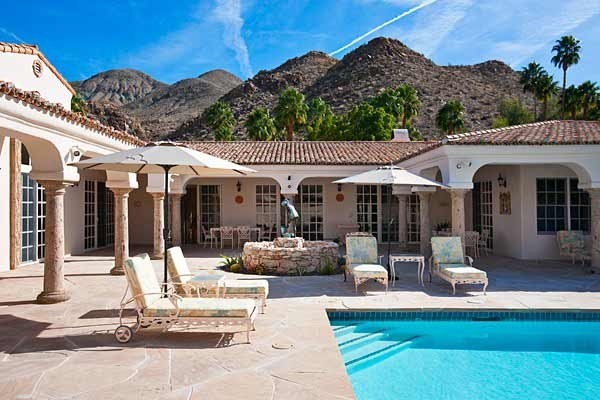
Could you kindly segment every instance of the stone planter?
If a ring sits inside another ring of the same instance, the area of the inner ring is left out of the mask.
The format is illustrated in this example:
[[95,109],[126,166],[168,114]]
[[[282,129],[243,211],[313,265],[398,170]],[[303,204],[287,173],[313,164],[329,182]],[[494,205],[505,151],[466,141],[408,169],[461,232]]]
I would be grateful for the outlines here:
[[338,247],[336,243],[325,241],[306,241],[301,238],[276,238],[274,242],[248,242],[244,244],[243,255],[244,267],[250,272],[261,270],[262,274],[277,275],[298,275],[319,273],[328,263],[337,268]]

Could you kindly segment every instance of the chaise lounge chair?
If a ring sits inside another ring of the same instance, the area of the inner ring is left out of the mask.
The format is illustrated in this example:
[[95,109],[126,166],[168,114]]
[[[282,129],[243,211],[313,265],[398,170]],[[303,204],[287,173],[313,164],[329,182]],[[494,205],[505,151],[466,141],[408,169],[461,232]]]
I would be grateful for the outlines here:
[[566,256],[571,257],[572,263],[573,265],[577,259],[584,265],[586,261],[591,261],[591,250],[586,249],[584,235],[582,231],[557,231],[557,239],[559,250],[559,254],[562,256]]
[[[171,281],[175,288],[176,293],[183,297],[218,297],[218,292],[214,288],[199,292],[196,287],[186,284],[197,275],[191,273],[187,263],[180,247],[172,247],[167,250],[167,261],[168,271]],[[259,302],[260,306],[260,312],[264,314],[264,309],[269,291],[269,285],[267,280],[261,279],[247,280],[239,279],[226,279],[224,285],[224,290],[223,297],[228,298],[246,298],[253,299]]]
[[[116,340],[121,343],[127,343],[140,328],[162,327],[164,332],[171,327],[186,328],[226,327],[241,326],[246,333],[247,342],[250,343],[249,331],[254,329],[254,323],[257,313],[256,305],[253,300],[237,299],[191,298],[184,298],[172,292],[172,287],[166,293],[162,291],[148,255],[143,254],[127,259],[124,263],[124,269],[128,285],[122,300],[119,318],[120,325],[114,332]],[[137,323],[132,327],[123,324],[122,318],[123,310],[132,302],[137,313]],[[125,300],[128,292],[132,293],[130,298]]]
[[358,292],[358,286],[362,283],[371,279],[375,280],[385,285],[386,293],[388,289],[388,271],[380,263],[380,259],[378,256],[377,241],[372,235],[354,235],[350,234],[346,236],[346,261],[344,277],[346,280],[346,272],[353,276],[356,292]]
[[488,280],[486,272],[472,267],[473,260],[471,257],[463,255],[463,251],[462,242],[460,237],[431,237],[432,255],[429,261],[430,275],[430,283],[433,275],[434,275],[445,281],[449,282],[452,286],[453,294],[455,294],[457,284],[483,284],[483,294],[485,294],[488,284]]

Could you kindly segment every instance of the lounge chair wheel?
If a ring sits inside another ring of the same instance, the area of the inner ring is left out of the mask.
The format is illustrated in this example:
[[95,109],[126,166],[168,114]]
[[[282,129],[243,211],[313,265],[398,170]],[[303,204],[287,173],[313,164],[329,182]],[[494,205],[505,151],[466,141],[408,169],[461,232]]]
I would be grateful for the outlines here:
[[130,327],[123,325],[121,325],[116,329],[114,334],[117,341],[122,344],[127,343],[132,339],[133,333],[132,329]]

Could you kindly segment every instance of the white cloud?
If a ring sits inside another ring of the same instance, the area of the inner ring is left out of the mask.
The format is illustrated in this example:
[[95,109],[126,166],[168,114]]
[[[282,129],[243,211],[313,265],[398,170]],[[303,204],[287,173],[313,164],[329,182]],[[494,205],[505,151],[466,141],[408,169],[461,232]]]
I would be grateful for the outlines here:
[[244,21],[241,15],[241,4],[240,0],[217,0],[216,6],[212,15],[214,19],[222,24],[223,28],[223,40],[226,46],[234,51],[236,55],[236,59],[240,66],[240,68],[245,77],[249,77],[253,75],[249,59],[248,51],[246,43],[242,35],[242,29]]

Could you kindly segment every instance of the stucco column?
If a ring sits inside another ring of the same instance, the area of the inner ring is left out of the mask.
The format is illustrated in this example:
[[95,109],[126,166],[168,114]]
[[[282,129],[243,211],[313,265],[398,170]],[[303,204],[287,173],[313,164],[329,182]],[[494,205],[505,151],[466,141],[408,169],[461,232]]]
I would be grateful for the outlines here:
[[171,222],[172,246],[181,246],[181,199],[183,194],[178,193],[174,193],[170,194],[171,214]]
[[37,296],[37,302],[44,304],[63,302],[71,298],[64,287],[64,275],[63,271],[64,261],[64,195],[68,184],[60,181],[37,181],[45,188],[46,202],[45,247],[44,268],[44,278],[43,291]]
[[451,189],[450,192],[451,197],[452,217],[451,226],[452,224],[452,236],[460,236],[462,241],[463,247],[464,249],[465,225],[465,207],[464,203],[465,195],[469,189]]
[[594,189],[587,189],[590,195],[591,211],[591,236],[592,242],[591,257],[591,269],[595,272],[600,272],[600,188],[596,188]]
[[128,223],[128,200],[131,189],[129,188],[109,188],[114,194],[115,241],[114,244],[115,262],[113,267],[110,271],[110,275],[124,275],[123,265],[124,261],[129,257],[129,246]]
[[10,233],[9,254],[9,268],[12,270],[16,269],[21,263],[21,203],[22,190],[21,179],[21,141],[10,137],[9,146],[9,228]]
[[152,193],[153,199],[154,212],[153,217],[154,226],[153,233],[153,250],[152,259],[159,259],[163,257],[164,251],[163,233],[164,223],[164,193]]
[[425,256],[426,258],[430,256],[431,250],[431,243],[430,245],[431,237],[431,230],[430,207],[430,201],[432,192],[417,192],[419,197],[420,205],[420,251],[421,255]]
[[407,223],[408,225],[407,216],[407,203],[408,195],[399,194],[401,195],[396,195],[398,199],[399,207],[398,219],[399,233],[399,244],[402,248],[406,247],[407,243]]

